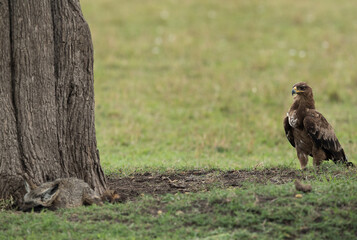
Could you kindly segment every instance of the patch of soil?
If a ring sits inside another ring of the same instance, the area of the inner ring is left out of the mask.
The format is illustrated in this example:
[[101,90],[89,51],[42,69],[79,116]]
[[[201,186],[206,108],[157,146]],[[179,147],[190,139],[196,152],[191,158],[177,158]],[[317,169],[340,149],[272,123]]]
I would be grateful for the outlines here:
[[[293,181],[297,179],[302,180],[307,180],[308,176],[304,172],[297,170],[274,168],[258,170],[216,171],[218,170],[201,170],[181,171],[161,174],[151,173],[134,174],[127,177],[118,177],[114,175],[108,176],[108,184],[109,188],[117,192],[120,196],[120,201],[131,201],[143,194],[158,195],[166,194],[167,193],[207,191],[214,187],[219,187],[223,188],[232,187],[241,187],[243,183],[247,182],[263,184],[282,184]],[[314,178],[310,176],[309,178]]]

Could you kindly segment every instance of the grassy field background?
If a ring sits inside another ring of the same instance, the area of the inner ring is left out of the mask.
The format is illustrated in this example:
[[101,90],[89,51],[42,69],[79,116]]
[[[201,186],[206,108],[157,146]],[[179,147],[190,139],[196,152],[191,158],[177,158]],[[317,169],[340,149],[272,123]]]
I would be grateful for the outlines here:
[[312,192],[307,194],[296,191],[292,182],[274,185],[275,177],[265,176],[267,185],[254,182],[242,182],[240,187],[222,188],[216,183],[207,191],[159,195],[140,195],[136,200],[112,205],[82,207],[51,212],[32,213],[4,210],[7,203],[0,201],[0,239],[357,239],[357,172],[331,163],[324,163],[319,174],[310,169],[306,172],[298,172],[299,164],[294,150],[285,138],[282,122],[292,101],[291,90],[293,83],[307,81],[313,89],[317,108],[333,126],[349,160],[357,164],[357,67],[357,3],[353,0],[294,1],[280,0],[263,1],[253,0],[130,0],[81,0],[83,13],[90,26],[94,43],[95,67],[96,131],[102,166],[107,174],[113,173],[134,178],[133,172],[180,172],[186,169],[218,169],[222,170],[264,168],[274,166],[303,174],[302,181],[312,185]]
[[357,38],[356,3],[352,1],[300,1],[296,2],[281,0],[268,1],[246,0],[239,1],[227,0],[223,2],[215,0],[189,1],[161,0],[140,1],[82,0],[83,11],[92,31],[95,53],[95,74],[96,120],[98,143],[104,170],[120,169],[126,172],[143,169],[198,168],[217,168],[230,169],[247,168],[255,166],[288,165],[292,167],[299,167],[295,152],[285,138],[282,122],[292,101],[291,90],[293,84],[300,81],[307,81],[314,91],[317,108],[335,128],[336,133],[350,160],[355,161],[357,154],[357,94],[356,46]]

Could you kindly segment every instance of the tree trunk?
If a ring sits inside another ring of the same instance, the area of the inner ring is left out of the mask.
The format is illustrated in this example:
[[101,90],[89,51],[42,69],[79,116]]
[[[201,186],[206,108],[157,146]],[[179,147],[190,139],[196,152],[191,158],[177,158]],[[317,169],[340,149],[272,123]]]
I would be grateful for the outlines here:
[[94,114],[93,63],[93,50],[89,27],[83,17],[78,0],[0,0],[0,158],[0,199],[12,197],[20,204],[24,193],[24,179],[39,184],[61,177],[76,177],[84,180],[88,183],[100,194],[106,190],[106,180],[100,165],[99,156],[96,144]]

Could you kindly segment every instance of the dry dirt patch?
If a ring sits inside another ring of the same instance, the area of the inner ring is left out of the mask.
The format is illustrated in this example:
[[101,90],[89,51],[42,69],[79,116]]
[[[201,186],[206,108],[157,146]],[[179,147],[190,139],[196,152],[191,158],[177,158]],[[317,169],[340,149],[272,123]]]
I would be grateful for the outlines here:
[[120,177],[113,175],[108,176],[108,182],[109,188],[116,191],[121,197],[121,201],[133,200],[142,194],[159,195],[168,193],[187,192],[195,192],[208,190],[214,187],[219,187],[223,188],[232,187],[241,187],[244,182],[258,183],[263,184],[282,184],[296,180],[294,179],[304,180],[314,177],[309,177],[304,173],[299,170],[284,169],[276,168],[269,168],[271,169],[257,170],[218,171],[216,170],[195,170],[166,173],[161,174],[148,172],[140,174],[136,174],[126,177]]

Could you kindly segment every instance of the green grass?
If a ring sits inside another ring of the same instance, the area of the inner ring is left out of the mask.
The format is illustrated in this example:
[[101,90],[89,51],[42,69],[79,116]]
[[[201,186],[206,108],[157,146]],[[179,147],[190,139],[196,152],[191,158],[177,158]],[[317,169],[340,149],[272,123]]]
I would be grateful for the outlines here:
[[[298,168],[299,164],[294,150],[285,138],[282,122],[292,101],[291,88],[294,83],[305,80],[313,87],[317,108],[334,127],[337,135],[350,161],[357,163],[357,69],[357,23],[356,18],[357,6],[354,0],[332,1],[238,0],[130,0],[81,0],[81,6],[92,32],[95,57],[96,130],[102,165],[106,173],[119,172],[127,175],[136,171],[159,171],[200,168],[233,169],[276,166]],[[357,234],[357,180],[355,171],[336,173],[325,169],[316,179],[307,181],[314,187],[312,192],[296,198],[293,183],[279,185],[246,183],[242,188],[220,189],[198,193],[167,195],[157,197],[145,196],[135,202],[113,205],[83,207],[55,212],[25,213],[1,210],[7,202],[0,202],[0,239],[257,239],[355,239]],[[256,195],[269,200],[256,202]]]
[[98,145],[105,170],[119,169],[129,172],[139,169],[202,168],[212,168],[235,169],[251,167],[259,164],[265,166],[284,164],[294,167],[299,167],[295,152],[286,140],[282,125],[282,121],[292,101],[291,90],[293,83],[306,80],[313,88],[317,107],[334,127],[337,135],[349,158],[356,163],[357,149],[357,110],[357,80],[356,64],[357,49],[354,45],[357,41],[355,14],[357,6],[353,0],[333,1],[287,1],[227,0],[223,3],[217,0],[181,1],[144,1],[82,0],[82,8],[91,28],[95,51],[95,73],[96,119]]
[[270,184],[266,185],[247,183],[241,188],[216,189],[206,192],[183,194],[171,194],[155,197],[143,196],[137,201],[113,205],[82,207],[54,212],[29,213],[7,212],[0,212],[0,239],[66,239],[297,239],[355,239],[357,234],[357,217],[356,213],[357,203],[357,180],[355,171],[343,171],[334,169],[316,175],[317,179],[305,182],[311,184],[313,189],[310,193],[303,193],[301,198],[296,197],[297,191],[292,183],[277,185]]

